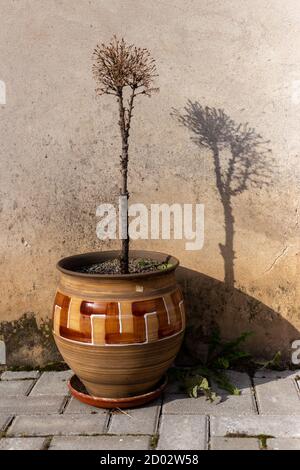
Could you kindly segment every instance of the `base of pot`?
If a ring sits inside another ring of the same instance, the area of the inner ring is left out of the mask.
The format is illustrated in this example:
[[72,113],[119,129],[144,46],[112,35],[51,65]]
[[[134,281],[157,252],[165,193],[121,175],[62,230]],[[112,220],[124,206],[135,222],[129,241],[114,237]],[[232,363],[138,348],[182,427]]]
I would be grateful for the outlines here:
[[73,375],[69,381],[68,386],[73,396],[80,401],[91,406],[99,408],[105,408],[109,409],[118,408],[123,409],[128,408],[132,408],[140,406],[154,400],[161,395],[167,384],[168,380],[167,375],[165,375],[153,390],[149,392],[134,396],[127,397],[123,398],[110,398],[98,397],[90,395],[87,391],[85,387],[77,376]]

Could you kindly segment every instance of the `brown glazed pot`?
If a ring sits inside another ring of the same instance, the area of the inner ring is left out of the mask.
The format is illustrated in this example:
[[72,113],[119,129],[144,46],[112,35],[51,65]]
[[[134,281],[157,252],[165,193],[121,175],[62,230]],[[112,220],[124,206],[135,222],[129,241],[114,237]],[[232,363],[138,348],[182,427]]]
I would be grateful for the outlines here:
[[[80,379],[90,394],[97,397],[112,398],[123,398],[145,393],[154,388],[174,360],[182,342],[185,325],[185,314],[182,294],[175,279],[175,270],[179,264],[177,258],[170,258],[171,269],[146,273],[119,275],[90,274],[75,272],[80,267],[118,257],[119,252],[113,251],[76,255],[60,260],[57,267],[60,272],[60,278],[54,304],[53,315],[53,332],[56,344],[65,361]],[[140,258],[150,258],[164,262],[167,254],[144,251],[131,251],[131,257]]]

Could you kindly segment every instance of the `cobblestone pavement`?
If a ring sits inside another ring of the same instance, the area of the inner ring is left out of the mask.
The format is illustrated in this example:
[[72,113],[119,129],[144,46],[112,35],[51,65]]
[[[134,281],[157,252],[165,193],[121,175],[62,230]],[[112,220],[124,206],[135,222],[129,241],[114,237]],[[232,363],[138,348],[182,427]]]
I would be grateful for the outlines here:
[[221,397],[211,405],[203,396],[193,400],[180,392],[176,384],[170,385],[162,398],[147,406],[122,412],[102,410],[87,406],[77,401],[68,394],[67,381],[71,375],[71,371],[55,372],[14,372],[8,371],[2,373],[0,383],[0,449],[18,450],[23,449],[75,449],[120,450],[149,449],[170,450],[251,449],[300,449],[300,372],[285,371],[281,372],[269,371],[259,371],[252,380],[247,374],[230,371],[231,380],[242,390],[240,396],[230,396],[221,391]]

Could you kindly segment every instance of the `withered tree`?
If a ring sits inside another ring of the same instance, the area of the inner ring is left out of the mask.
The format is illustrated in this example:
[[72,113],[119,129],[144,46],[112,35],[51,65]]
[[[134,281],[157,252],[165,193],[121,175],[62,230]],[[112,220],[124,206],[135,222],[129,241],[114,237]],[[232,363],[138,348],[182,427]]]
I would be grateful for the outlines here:
[[[93,68],[93,75],[97,83],[96,93],[99,95],[111,95],[115,96],[118,103],[119,117],[118,123],[120,130],[122,146],[122,153],[120,157],[120,168],[122,179],[120,191],[120,195],[126,198],[127,203],[129,198],[128,185],[129,138],[135,100],[136,96],[143,95],[150,96],[155,91],[159,90],[153,87],[154,80],[157,75],[155,61],[151,56],[149,51],[145,48],[140,48],[125,42],[123,38],[120,40],[114,36],[108,44],[104,44],[98,45],[94,51],[93,56],[94,61]],[[121,265],[121,274],[128,274],[129,252],[128,213],[128,202],[126,205],[126,219],[123,223],[126,228],[122,240]]]

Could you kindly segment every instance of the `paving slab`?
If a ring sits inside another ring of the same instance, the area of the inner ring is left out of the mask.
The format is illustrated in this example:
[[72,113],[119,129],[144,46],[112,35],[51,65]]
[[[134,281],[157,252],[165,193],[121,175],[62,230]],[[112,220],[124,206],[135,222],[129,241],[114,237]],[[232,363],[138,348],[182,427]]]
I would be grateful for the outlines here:
[[31,371],[5,371],[1,376],[1,380],[5,381],[14,380],[18,380],[35,379],[39,377],[40,373],[38,370],[33,370]]
[[295,380],[287,378],[272,378],[269,377],[265,378],[254,378],[254,382],[256,393],[259,413],[263,415],[272,415],[276,414],[291,415],[300,415],[300,394]]
[[161,421],[159,433],[159,437],[157,449],[160,450],[202,450],[206,449],[207,435],[207,420],[206,416],[184,415],[163,415]]
[[259,416],[222,417],[211,416],[211,437],[232,437],[268,435],[274,437],[300,437],[300,421],[299,416],[285,416],[281,415],[273,416]]
[[[240,390],[241,394],[247,394],[251,393],[252,384],[249,376],[247,373],[230,370],[228,370],[227,372],[226,370],[226,375],[231,383]],[[229,393],[225,391],[217,386],[216,385],[217,392],[223,396],[228,394]]]
[[121,450],[146,450],[150,448],[150,437],[144,436],[97,436],[95,437],[79,436],[73,437],[54,437],[51,442],[49,450]]
[[99,435],[104,433],[107,420],[107,416],[99,414],[95,415],[65,415],[53,415],[35,416],[17,416],[7,432],[7,436],[32,436],[67,435],[71,436],[78,435]]
[[221,415],[256,415],[257,413],[253,396],[249,392],[238,396],[229,395],[218,398],[212,403],[203,396],[199,396],[198,398],[191,398],[186,395],[172,394],[174,395],[167,395],[163,407],[163,414],[174,414],[172,415],[188,414],[201,415],[206,414]]
[[15,381],[0,381],[0,401],[3,397],[12,396],[25,396],[29,392],[35,382],[32,380],[17,380]]
[[65,398],[60,396],[23,396],[20,400],[20,397],[13,397],[10,396],[6,397],[1,397],[0,402],[0,414],[8,413],[14,415],[21,414],[32,415],[37,414],[58,413],[61,409],[65,401]]
[[156,431],[161,403],[162,401],[158,400],[148,405],[140,408],[125,410],[123,412],[113,413],[112,415],[110,424],[108,432],[110,434],[148,434],[153,435]]
[[300,369],[298,370],[288,370],[278,371],[265,369],[261,369],[261,370],[256,371],[254,375],[254,378],[269,378],[270,380],[277,379],[286,379],[288,378],[293,379],[300,378]]
[[[298,371],[258,371],[254,378],[255,389],[260,415],[258,415],[250,378],[247,374],[228,370],[229,380],[242,391],[240,396],[234,396],[215,387],[220,396],[212,404],[202,396],[196,399],[190,398],[181,392],[180,384],[173,384],[167,389],[163,406],[161,399],[144,407],[128,410],[110,412],[85,405],[72,397],[65,407],[68,391],[66,382],[72,374],[72,370],[58,372],[30,373],[8,371],[2,375],[0,382],[0,429],[7,433],[0,441],[0,449],[20,450],[25,449],[40,449],[44,447],[46,437],[52,437],[50,449],[70,449],[121,450],[150,449],[153,435],[159,435],[157,448],[161,450],[201,450],[207,448],[208,434],[208,414],[210,418],[210,449],[215,450],[258,450],[260,446],[259,435],[266,435],[268,449],[293,449],[300,450],[300,383]],[[162,414],[159,422],[160,410]]]
[[22,438],[4,438],[0,439],[0,450],[39,450],[43,449],[45,439],[43,438],[25,438],[20,437]]
[[268,439],[267,442],[267,446],[268,450],[300,450],[300,439],[294,438],[276,438],[272,439]]
[[7,425],[11,419],[13,417],[8,414],[0,414],[0,431],[4,431],[6,429]]
[[65,371],[52,372],[44,372],[38,380],[32,390],[29,396],[48,395],[67,395],[69,392],[67,382],[74,373],[70,370]]
[[64,409],[64,414],[78,414],[106,414],[107,410],[102,408],[98,408],[84,404],[75,398],[73,396],[70,401],[67,405],[65,411]]
[[260,450],[260,441],[256,438],[232,438],[218,437],[214,437],[211,441],[211,450]]

